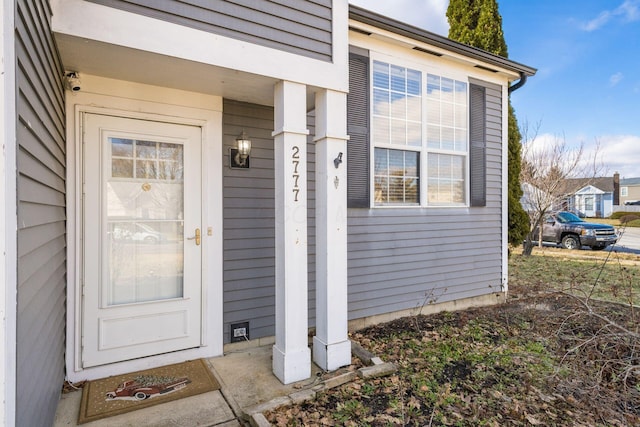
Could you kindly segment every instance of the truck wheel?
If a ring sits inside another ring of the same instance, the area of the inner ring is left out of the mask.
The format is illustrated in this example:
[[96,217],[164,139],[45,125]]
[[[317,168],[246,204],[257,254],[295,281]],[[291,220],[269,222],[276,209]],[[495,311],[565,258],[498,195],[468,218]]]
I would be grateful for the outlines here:
[[134,394],[134,397],[138,400],[144,400],[148,397],[147,396],[144,392],[139,391]]
[[579,240],[580,239],[575,236],[571,235],[567,235],[562,238],[562,247],[569,250],[578,249],[581,247],[580,244]]

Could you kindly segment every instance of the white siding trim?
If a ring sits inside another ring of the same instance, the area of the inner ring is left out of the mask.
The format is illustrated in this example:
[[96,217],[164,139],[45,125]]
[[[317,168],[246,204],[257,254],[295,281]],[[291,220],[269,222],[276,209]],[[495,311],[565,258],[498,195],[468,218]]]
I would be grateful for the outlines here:
[[[53,32],[100,41],[107,43],[222,67],[320,87],[324,87],[346,92],[348,88],[347,38],[346,29],[336,32],[334,28],[334,51],[333,62],[326,62],[238,40],[120,10],[80,0],[51,0],[53,13],[52,24]],[[346,0],[336,0],[334,7],[334,17],[339,17],[341,21],[334,24],[346,28],[348,9]]]
[[508,87],[503,85],[502,90],[502,166],[502,190],[501,194],[502,200],[502,282],[503,292],[507,293],[508,289],[508,211],[508,128],[509,100]]
[[16,365],[17,315],[16,311],[17,301],[17,256],[16,163],[16,129],[15,70],[14,31],[15,1],[7,1],[0,6],[0,33],[2,37],[0,47],[0,129],[3,129],[3,149],[0,155],[0,198],[5,206],[0,211],[0,252],[2,256],[0,264],[0,335],[0,426],[15,426],[16,396]]
[[[223,355],[222,305],[222,228],[222,99],[217,97],[84,75],[82,92],[66,95],[67,123],[67,230],[68,240],[66,368],[68,379],[73,382],[88,379],[92,379],[198,358]],[[79,120],[80,112],[89,112],[118,114],[123,116],[201,126],[203,133],[203,156],[208,156],[203,162],[214,166],[203,170],[203,185],[209,185],[203,192],[203,228],[212,227],[213,236],[207,246],[203,245],[203,346],[199,348],[82,370],[80,362],[80,309],[76,296],[80,293],[81,263],[81,250],[80,241],[81,221],[79,185],[81,158],[79,147],[82,133]],[[137,99],[124,98],[124,94],[129,90],[136,95]]]

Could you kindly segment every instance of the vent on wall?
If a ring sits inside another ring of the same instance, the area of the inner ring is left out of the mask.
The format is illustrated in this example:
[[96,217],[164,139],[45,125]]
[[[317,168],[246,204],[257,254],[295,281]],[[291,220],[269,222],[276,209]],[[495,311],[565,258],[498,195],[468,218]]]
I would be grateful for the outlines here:
[[415,46],[417,47],[413,47],[413,51],[414,50],[425,53],[435,56],[439,57],[443,56],[443,54],[433,51],[419,47]]
[[350,25],[349,30],[351,31],[362,34],[369,36],[371,35],[371,32],[366,31],[358,28],[352,27]]
[[474,67],[480,69],[491,72],[495,73],[499,72],[497,70],[490,68],[479,65],[475,65]]

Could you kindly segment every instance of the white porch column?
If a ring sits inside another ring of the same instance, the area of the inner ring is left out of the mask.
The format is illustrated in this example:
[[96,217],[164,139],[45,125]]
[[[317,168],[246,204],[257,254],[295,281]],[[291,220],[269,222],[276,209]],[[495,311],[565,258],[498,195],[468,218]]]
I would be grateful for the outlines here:
[[316,335],[313,340],[313,361],[325,370],[332,370],[351,364],[351,344],[348,339],[347,292],[347,180],[346,151],[348,137],[346,133],[346,93],[324,90],[316,94],[316,246]]
[[275,85],[275,129],[273,133],[275,148],[274,154],[275,158],[276,272],[276,342],[273,348],[273,372],[285,385],[311,377],[311,361],[307,338],[308,334],[307,219],[307,152],[306,147],[308,131],[306,127],[306,85],[285,81],[281,81]]

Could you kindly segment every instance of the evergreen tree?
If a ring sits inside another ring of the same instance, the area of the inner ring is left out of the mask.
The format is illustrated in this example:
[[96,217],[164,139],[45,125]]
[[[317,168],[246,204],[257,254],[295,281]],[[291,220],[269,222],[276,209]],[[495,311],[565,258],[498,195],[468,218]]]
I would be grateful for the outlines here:
[[[502,19],[499,13],[497,0],[450,0],[447,12],[447,17],[450,25],[449,38],[457,41],[504,57],[508,57],[507,47],[502,28]],[[509,243],[516,245],[522,242],[529,229],[529,217],[520,204],[522,193],[519,179],[521,164],[521,137],[514,111],[509,101],[508,128],[508,215]]]

